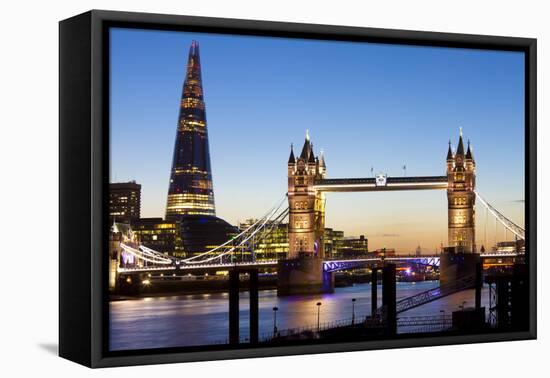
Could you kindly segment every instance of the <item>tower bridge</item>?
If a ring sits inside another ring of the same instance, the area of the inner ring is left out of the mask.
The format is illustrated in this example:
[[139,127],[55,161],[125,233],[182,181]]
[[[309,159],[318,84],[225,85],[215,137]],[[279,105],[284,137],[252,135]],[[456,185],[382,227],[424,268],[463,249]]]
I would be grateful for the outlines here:
[[[324,240],[326,192],[358,192],[412,190],[446,190],[448,203],[448,240],[449,254],[443,255],[442,274],[442,282],[450,282],[473,270],[479,259],[476,249],[475,234],[476,166],[470,142],[465,150],[461,129],[457,149],[454,153],[449,142],[446,163],[446,175],[436,176],[404,177],[390,177],[380,174],[375,177],[365,178],[327,178],[327,167],[323,153],[316,157],[308,131],[300,154],[296,158],[292,145],[288,162],[289,248],[289,260],[293,260],[292,264],[282,263],[279,270],[280,291],[293,293],[325,290],[328,277],[320,267],[325,256]],[[288,266],[293,266],[293,271],[286,274],[284,269]]]
[[308,132],[300,154],[296,159],[292,146],[288,162],[289,245],[289,257],[293,258],[299,255],[308,254],[324,258],[324,245],[323,234],[325,219],[326,192],[359,192],[405,190],[446,190],[448,202],[448,246],[456,248],[465,253],[476,253],[475,234],[475,189],[476,165],[470,144],[465,151],[461,130],[456,152],[452,152],[450,140],[446,160],[446,175],[438,176],[403,177],[390,177],[381,174],[370,178],[327,178],[327,168],[324,155],[316,156]]
[[[445,176],[390,177],[383,175],[365,178],[328,178],[324,155],[315,156],[308,133],[301,152],[296,158],[292,146],[287,166],[288,180],[288,191],[278,203],[262,217],[237,235],[214,248],[186,258],[171,257],[139,244],[128,230],[122,237],[117,247],[126,260],[131,259],[135,264],[120,264],[121,258],[117,258],[117,266],[112,267],[111,272],[123,276],[155,272],[175,274],[180,272],[185,274],[237,269],[276,269],[278,274],[278,293],[282,295],[298,293],[315,293],[333,290],[333,273],[342,270],[375,267],[386,262],[419,264],[438,266],[442,285],[455,281],[471,274],[480,259],[491,262],[500,259],[514,259],[518,256],[519,248],[507,254],[488,252],[478,253],[475,238],[475,207],[476,199],[508,230],[520,240],[525,240],[525,231],[497,210],[475,190],[476,166],[470,143],[465,150],[461,131],[457,148],[454,152],[449,144],[446,160],[446,172]],[[324,240],[326,192],[353,192],[392,191],[396,190],[446,190],[448,210],[448,248],[440,255],[415,257],[405,256],[378,258],[327,260],[325,256]],[[262,241],[288,218],[288,232],[289,252],[287,258],[282,260],[257,260],[254,253],[256,243]]]

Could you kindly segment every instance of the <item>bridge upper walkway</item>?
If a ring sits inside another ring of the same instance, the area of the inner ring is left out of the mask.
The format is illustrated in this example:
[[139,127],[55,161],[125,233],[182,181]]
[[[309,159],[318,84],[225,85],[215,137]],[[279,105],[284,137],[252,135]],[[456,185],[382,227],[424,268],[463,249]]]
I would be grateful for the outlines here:
[[384,183],[379,183],[375,177],[363,178],[346,178],[322,179],[314,181],[314,189],[327,192],[342,192],[365,191],[403,190],[447,189],[448,185],[448,180],[447,176],[417,176],[415,177],[384,177]]

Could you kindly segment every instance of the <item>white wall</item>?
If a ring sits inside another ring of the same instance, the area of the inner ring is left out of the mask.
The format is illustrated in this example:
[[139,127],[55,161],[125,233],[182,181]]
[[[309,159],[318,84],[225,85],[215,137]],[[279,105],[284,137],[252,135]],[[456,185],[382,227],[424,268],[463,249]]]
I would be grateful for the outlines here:
[[[537,371],[548,370],[549,328],[542,314],[548,314],[548,301],[541,298],[548,288],[548,279],[542,278],[542,267],[548,268],[546,254],[550,252],[549,237],[542,232],[549,227],[541,213],[550,210],[547,202],[541,195],[549,180],[540,167],[549,162],[549,152],[543,152],[543,141],[550,142],[547,128],[548,110],[550,31],[545,1],[464,1],[456,2],[411,0],[374,2],[345,0],[301,2],[297,0],[259,1],[232,0],[224,1],[199,0],[193,1],[85,1],[4,1],[1,6],[0,83],[2,102],[0,113],[0,165],[2,172],[0,203],[1,240],[0,269],[0,374],[5,377],[54,375],[71,376],[112,376],[124,374],[140,377],[174,374],[188,376],[245,376],[280,377],[285,374],[319,377],[350,376],[364,377],[376,374],[403,375],[408,377],[442,375],[447,378],[470,376],[543,376]],[[90,371],[55,356],[57,340],[57,161],[58,21],[91,8],[316,23],[404,29],[538,37],[539,214],[539,340],[535,341],[349,353],[131,368]],[[9,267],[14,257],[23,270],[11,271]]]

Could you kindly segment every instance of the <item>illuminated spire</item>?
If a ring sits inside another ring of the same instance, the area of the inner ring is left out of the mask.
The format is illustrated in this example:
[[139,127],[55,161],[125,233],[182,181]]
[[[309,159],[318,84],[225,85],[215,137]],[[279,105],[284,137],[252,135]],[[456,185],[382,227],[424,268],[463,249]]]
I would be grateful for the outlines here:
[[322,148],[320,152],[320,156],[319,163],[320,167],[326,167],[324,156],[324,152]]
[[448,146],[447,161],[453,160],[453,155],[451,145],[451,141],[449,140]]
[[464,149],[462,133],[462,128],[460,128],[460,132],[459,141],[456,153],[456,156],[464,156]]
[[293,144],[291,144],[291,148],[289,160],[288,159],[288,164],[295,164],[296,161],[295,158],[293,150]]
[[306,130],[306,135],[305,140],[300,156],[300,158],[307,162],[309,160],[310,148],[311,150],[310,141],[309,132],[310,131]]
[[313,150],[313,145],[311,142],[310,145],[309,154],[308,163],[315,163],[315,158]]
[[466,159],[472,160],[473,162],[473,148],[470,143],[470,140],[468,140],[468,145],[466,155]]

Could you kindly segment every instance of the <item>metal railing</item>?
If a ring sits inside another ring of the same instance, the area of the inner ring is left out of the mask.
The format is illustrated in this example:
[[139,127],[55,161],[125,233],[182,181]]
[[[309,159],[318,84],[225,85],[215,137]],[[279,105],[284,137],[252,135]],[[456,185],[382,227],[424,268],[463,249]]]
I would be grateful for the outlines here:
[[401,313],[408,310],[458,292],[464,290],[473,288],[475,285],[475,275],[469,275],[454,282],[431,289],[397,301],[396,306],[396,310],[397,314]]
[[351,318],[345,319],[323,322],[318,325],[309,325],[301,327],[290,328],[261,334],[260,337],[260,342],[268,341],[277,338],[283,338],[287,337],[300,336],[311,338],[316,338],[320,332],[339,328],[348,327],[353,325],[362,323],[360,320]]
[[[354,326],[373,329],[377,328],[384,329],[384,322],[370,317],[361,318],[350,318],[320,323],[319,326],[313,325],[285,329],[274,332],[269,332],[261,334],[259,338],[260,342],[266,342],[274,339],[294,337],[299,338],[319,338],[321,332]],[[452,315],[436,315],[434,316],[426,316],[402,317],[397,319],[397,327],[422,327],[422,331],[414,330],[411,332],[423,332],[428,329],[432,331],[437,330],[442,330],[451,328],[452,324]]]
[[430,326],[434,326],[441,325],[450,327],[452,324],[452,315],[436,315],[432,316],[425,316],[403,317],[398,317],[397,322],[398,327],[407,327]]

